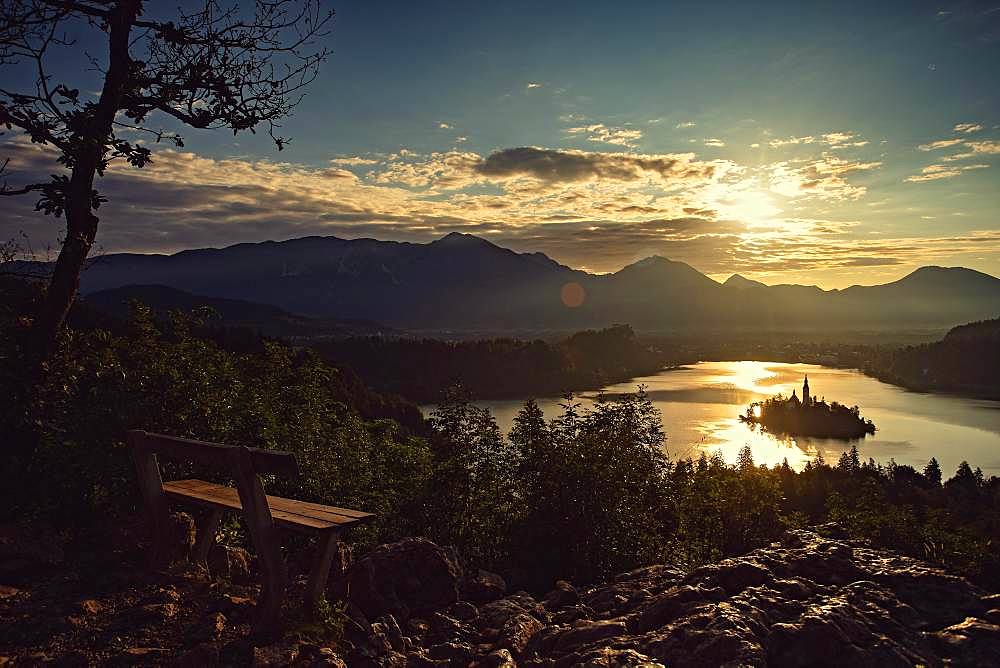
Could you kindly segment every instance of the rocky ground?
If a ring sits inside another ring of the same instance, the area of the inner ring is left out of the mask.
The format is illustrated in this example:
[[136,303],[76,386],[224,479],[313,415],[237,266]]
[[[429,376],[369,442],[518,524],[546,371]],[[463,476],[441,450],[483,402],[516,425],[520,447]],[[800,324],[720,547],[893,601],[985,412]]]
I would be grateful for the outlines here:
[[[330,595],[346,598],[344,613],[331,615],[326,626],[298,618],[293,608],[279,637],[253,643],[248,637],[253,595],[246,554],[221,548],[214,553],[211,578],[201,569],[179,567],[168,573],[144,574],[137,563],[96,573],[53,566],[48,576],[18,581],[0,544],[0,665],[102,665],[106,664],[249,665],[562,667],[567,666],[1000,666],[1000,594],[984,592],[963,579],[912,559],[839,538],[836,526],[789,532],[780,543],[686,573],[665,564],[642,568],[595,587],[577,588],[563,581],[543,597],[508,591],[501,577],[484,571],[464,572],[450,552],[420,538],[379,547],[332,578]],[[36,573],[42,558],[31,560]]]

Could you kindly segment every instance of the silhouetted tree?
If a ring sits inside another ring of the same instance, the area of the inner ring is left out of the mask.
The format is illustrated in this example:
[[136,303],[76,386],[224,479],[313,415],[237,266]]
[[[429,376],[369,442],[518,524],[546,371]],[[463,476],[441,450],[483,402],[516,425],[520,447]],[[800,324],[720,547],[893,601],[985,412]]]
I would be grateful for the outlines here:
[[752,452],[750,445],[744,445],[740,450],[737,457],[737,468],[742,472],[746,472],[752,470],[754,467],[754,462]]
[[[95,177],[102,176],[112,161],[121,159],[138,168],[153,160],[149,149],[120,137],[123,132],[142,134],[182,146],[182,137],[150,126],[157,113],[193,128],[227,128],[236,133],[263,125],[280,150],[288,140],[275,133],[279,123],[301,99],[300,91],[313,80],[328,51],[314,45],[333,16],[319,0],[255,0],[252,10],[239,4],[226,8],[214,0],[206,0],[193,10],[177,9],[171,17],[146,11],[154,4],[140,0],[3,0],[0,4],[0,65],[14,72],[34,71],[34,84],[23,91],[0,87],[0,125],[21,131],[31,142],[52,148],[53,161],[69,171],[42,182],[0,186],[0,195],[37,194],[36,211],[66,218],[66,231],[45,298],[33,323],[32,341],[39,360],[49,356],[77,291],[81,272],[96,237],[99,220],[94,211],[105,201],[95,188]],[[99,94],[80,93],[90,81],[64,82],[53,79],[51,62],[61,48],[74,46],[74,36],[98,32],[106,52],[90,60],[102,78]]]
[[942,472],[938,461],[932,457],[923,470],[923,476],[932,484],[936,487],[940,486],[942,482]]

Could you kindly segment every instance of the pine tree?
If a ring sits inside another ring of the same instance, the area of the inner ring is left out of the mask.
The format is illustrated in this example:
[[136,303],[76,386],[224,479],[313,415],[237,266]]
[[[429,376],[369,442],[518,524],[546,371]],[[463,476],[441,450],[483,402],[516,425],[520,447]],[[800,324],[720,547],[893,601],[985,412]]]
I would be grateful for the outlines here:
[[924,468],[923,471],[923,476],[932,484],[936,487],[940,487],[942,480],[942,472],[939,464],[936,458],[932,457]]

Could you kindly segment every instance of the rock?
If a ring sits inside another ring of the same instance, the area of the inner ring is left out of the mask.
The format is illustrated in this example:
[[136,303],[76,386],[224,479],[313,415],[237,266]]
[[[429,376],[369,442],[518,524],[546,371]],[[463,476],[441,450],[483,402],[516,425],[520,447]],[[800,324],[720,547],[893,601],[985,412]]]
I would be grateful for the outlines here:
[[224,579],[236,584],[251,584],[253,580],[251,576],[250,565],[251,558],[248,552],[242,548],[216,544],[211,547],[207,560],[209,571],[213,577]]
[[583,604],[579,604],[571,607],[563,608],[552,616],[551,621],[554,624],[569,624],[581,620],[589,620],[594,618],[595,614],[594,610]]
[[428,657],[435,660],[446,660],[460,666],[469,665],[474,654],[473,650],[469,645],[456,643],[442,643],[429,648],[427,652]]
[[568,629],[556,636],[554,649],[563,652],[574,651],[582,647],[608,639],[627,634],[627,629],[625,623],[619,620],[606,620],[604,621],[580,621],[575,623]]
[[665,668],[663,664],[653,660],[649,657],[632,649],[601,648],[583,654],[578,657],[574,665],[583,668]]
[[477,607],[466,601],[458,601],[448,609],[449,615],[458,620],[463,621],[469,621],[475,619],[479,613]]
[[514,659],[509,650],[505,649],[500,649],[490,653],[476,664],[477,667],[488,668],[517,668],[517,664]]
[[378,620],[372,625],[373,633],[378,627],[378,631],[382,633],[392,650],[399,652],[403,651],[403,634],[395,618],[391,615],[386,615]]
[[659,628],[669,623],[694,606],[709,603],[720,600],[725,596],[722,588],[706,589],[699,586],[681,585],[670,590],[656,599],[641,613],[635,625],[638,630],[643,632]]
[[[161,623],[169,620],[175,617],[179,611],[179,606],[174,603],[165,603],[161,604],[149,604],[141,606],[139,609],[138,620],[146,623]],[[131,616],[122,620],[127,624],[131,619]]]
[[77,608],[85,615],[90,616],[94,616],[98,614],[102,611],[103,607],[101,603],[94,599],[86,599],[79,602]]
[[169,584],[169,586],[158,588],[157,591],[147,600],[160,603],[179,603],[181,599],[181,595],[175,586]]
[[950,658],[954,665],[969,666],[996,666],[1000,661],[1000,626],[980,619],[970,617],[959,623],[932,634],[932,640],[943,655]]
[[221,612],[215,612],[208,615],[202,624],[203,632],[203,636],[210,640],[215,640],[222,636],[225,631],[227,623],[227,618]]
[[503,578],[498,574],[483,570],[478,570],[475,574],[464,577],[460,584],[460,594],[462,599],[475,603],[484,603],[494,601],[503,597],[506,592],[507,586]]
[[555,582],[555,589],[548,593],[542,602],[547,610],[555,610],[562,607],[573,605],[579,602],[580,598],[575,588],[569,583],[563,580]]
[[525,613],[521,613],[507,620],[500,632],[497,645],[502,648],[511,650],[512,654],[516,657],[521,655],[533,635],[543,628],[543,624],[533,616]]
[[462,574],[458,565],[444,550],[428,540],[420,538],[408,538],[398,542],[378,547],[354,565],[348,575],[350,599],[371,619],[388,613],[403,621],[414,615],[445,608],[458,600],[458,585]]
[[3,600],[16,597],[21,593],[21,590],[15,587],[7,585],[0,585],[0,600]]
[[522,597],[513,596],[480,606],[478,621],[480,626],[488,628],[500,628],[513,616],[529,611],[534,608],[535,602],[530,598],[526,600]]
[[328,647],[323,647],[309,643],[304,643],[299,645],[297,654],[294,665],[299,666],[313,668],[323,667],[338,668],[346,668],[347,664],[334,650]]

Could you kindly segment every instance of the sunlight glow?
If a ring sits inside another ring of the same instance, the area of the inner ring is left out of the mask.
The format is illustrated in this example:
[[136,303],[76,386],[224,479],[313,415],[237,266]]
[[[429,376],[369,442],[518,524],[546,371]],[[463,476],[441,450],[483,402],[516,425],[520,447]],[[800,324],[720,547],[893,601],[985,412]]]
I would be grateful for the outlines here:
[[773,225],[782,212],[773,195],[760,187],[753,181],[744,181],[739,183],[718,183],[706,189],[707,200],[720,216],[745,222],[748,227],[768,226]]

